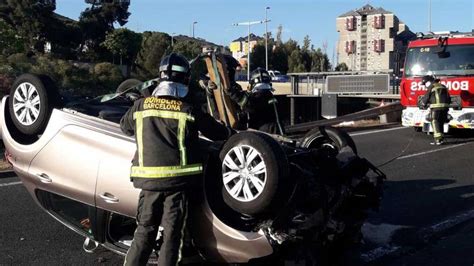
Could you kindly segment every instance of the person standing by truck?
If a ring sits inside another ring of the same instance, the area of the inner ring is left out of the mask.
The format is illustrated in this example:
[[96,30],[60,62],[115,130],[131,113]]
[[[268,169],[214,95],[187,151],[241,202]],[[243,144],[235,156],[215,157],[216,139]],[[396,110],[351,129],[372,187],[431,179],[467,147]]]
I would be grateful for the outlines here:
[[448,122],[448,114],[450,102],[450,98],[448,90],[444,85],[440,83],[440,80],[431,75],[427,75],[422,77],[422,84],[427,88],[427,92],[425,94],[422,99],[422,103],[425,108],[429,106],[430,108],[430,114],[431,124],[433,129],[433,133],[434,141],[430,143],[433,145],[440,145],[444,144],[444,138],[443,129],[444,123]]
[[126,256],[124,265],[146,265],[150,255],[155,245],[158,229],[160,225],[164,228],[163,235],[163,244],[160,249],[158,265],[176,265],[180,260],[184,229],[187,213],[189,193],[190,189],[199,182],[203,169],[199,146],[198,131],[207,137],[214,140],[223,140],[229,137],[232,131],[195,107],[195,103],[189,102],[190,65],[185,57],[172,53],[162,59],[159,68],[160,82],[153,92],[151,96],[137,100],[122,118],[120,123],[122,131],[129,136],[135,135],[137,146],[137,150],[133,159],[131,171],[131,179],[135,187],[141,189],[138,205],[137,216],[137,226],[132,244]]

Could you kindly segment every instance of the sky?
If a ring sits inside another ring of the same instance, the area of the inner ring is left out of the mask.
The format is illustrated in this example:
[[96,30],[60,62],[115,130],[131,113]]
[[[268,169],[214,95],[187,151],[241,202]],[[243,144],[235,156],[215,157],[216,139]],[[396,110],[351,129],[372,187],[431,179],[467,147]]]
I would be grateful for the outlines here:
[[[431,1],[432,31],[471,31],[474,27],[474,0],[326,0],[240,0],[236,1],[220,0],[132,0],[129,9],[130,14],[129,21],[124,27],[140,32],[147,31],[159,31],[177,35],[192,35],[192,25],[195,21],[195,36],[222,45],[229,45],[231,41],[247,34],[248,28],[244,26],[232,26],[233,23],[264,20],[266,7],[270,7],[268,11],[268,28],[274,37],[280,24],[283,28],[282,36],[284,41],[290,38],[296,40],[301,44],[306,34],[317,49],[327,43],[328,58],[332,59],[334,48],[338,39],[338,34],[336,30],[336,18],[342,14],[369,4],[376,8],[381,7],[392,12],[414,32],[426,32],[429,28],[429,7]],[[82,0],[57,0],[57,13],[75,19],[79,17],[81,11],[89,6]],[[265,29],[265,24],[259,24],[251,26],[251,32],[263,36]]]

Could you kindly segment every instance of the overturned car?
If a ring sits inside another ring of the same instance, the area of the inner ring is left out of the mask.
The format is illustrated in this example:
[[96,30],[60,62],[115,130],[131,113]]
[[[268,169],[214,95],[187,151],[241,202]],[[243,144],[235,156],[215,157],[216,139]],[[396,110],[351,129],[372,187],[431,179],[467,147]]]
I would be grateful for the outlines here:
[[[359,157],[354,143],[347,133],[331,128],[317,128],[300,138],[272,135],[257,131],[241,131],[223,143],[200,138],[202,148],[206,155],[202,186],[195,193],[194,207],[190,208],[189,234],[186,248],[190,254],[197,254],[201,260],[222,263],[242,263],[296,257],[315,264],[321,251],[356,241],[360,238],[360,228],[367,216],[368,209],[377,208],[380,199],[383,174],[368,161]],[[125,94],[105,103],[93,100],[72,104],[60,103],[60,98],[51,81],[46,77],[25,74],[16,79],[9,96],[3,98],[0,111],[1,134],[5,147],[6,157],[35,201],[50,215],[86,239],[84,249],[91,252],[98,244],[124,255],[130,245],[136,225],[134,220],[139,190],[134,188],[129,178],[131,161],[136,148],[135,140],[123,134],[117,120],[133,102]]]

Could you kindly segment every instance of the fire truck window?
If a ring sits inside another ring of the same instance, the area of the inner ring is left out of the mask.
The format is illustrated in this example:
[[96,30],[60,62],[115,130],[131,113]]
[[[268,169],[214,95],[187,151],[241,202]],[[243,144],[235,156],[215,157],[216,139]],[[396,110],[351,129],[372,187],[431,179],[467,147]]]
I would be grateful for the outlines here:
[[443,76],[441,75],[455,76],[470,75],[474,74],[474,45],[451,45],[446,48],[446,54],[451,55],[448,57],[439,56],[435,51],[434,53],[432,47],[421,47],[411,48],[408,50],[405,69],[405,76],[422,76],[427,74],[430,72],[436,75]]

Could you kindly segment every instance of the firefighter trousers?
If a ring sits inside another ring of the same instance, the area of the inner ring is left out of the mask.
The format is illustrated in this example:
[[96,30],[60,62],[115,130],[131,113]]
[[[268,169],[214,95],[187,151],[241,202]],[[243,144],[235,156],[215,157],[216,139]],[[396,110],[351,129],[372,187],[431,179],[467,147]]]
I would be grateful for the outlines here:
[[181,250],[183,245],[184,229],[187,217],[188,201],[188,194],[184,191],[152,191],[142,190],[140,194],[137,213],[137,228],[134,234],[134,239],[125,259],[124,265],[146,265],[152,251],[156,244],[158,230],[160,225],[164,228],[162,237],[163,243],[159,252],[158,265],[162,266],[177,265],[181,258]]
[[436,109],[431,109],[431,114],[432,122],[431,120],[433,131],[434,140],[437,142],[441,141],[444,139],[444,135],[443,130],[444,123],[448,122],[448,109],[444,108],[434,108]]

